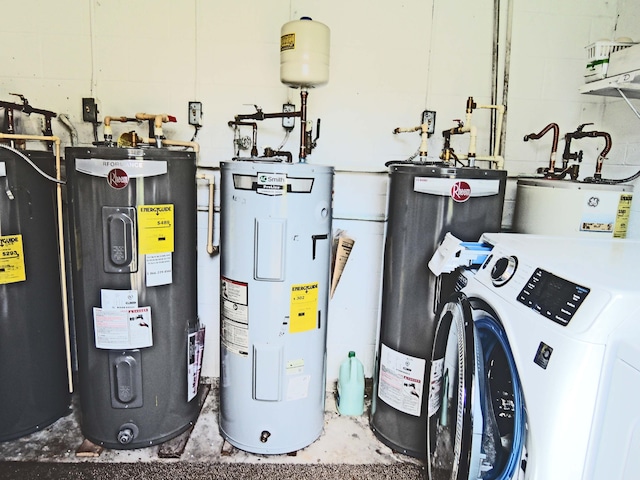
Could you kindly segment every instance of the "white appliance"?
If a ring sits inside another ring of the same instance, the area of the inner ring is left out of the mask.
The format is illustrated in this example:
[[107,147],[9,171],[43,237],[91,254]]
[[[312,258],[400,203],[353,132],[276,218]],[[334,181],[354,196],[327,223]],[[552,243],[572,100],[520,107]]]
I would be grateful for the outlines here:
[[430,378],[428,437],[430,479],[469,479],[477,478],[542,480],[633,479],[640,471],[640,410],[637,406],[640,387],[640,242],[629,240],[554,237],[524,234],[484,234],[481,240],[494,247],[476,274],[462,278],[466,285],[441,310],[433,351]]

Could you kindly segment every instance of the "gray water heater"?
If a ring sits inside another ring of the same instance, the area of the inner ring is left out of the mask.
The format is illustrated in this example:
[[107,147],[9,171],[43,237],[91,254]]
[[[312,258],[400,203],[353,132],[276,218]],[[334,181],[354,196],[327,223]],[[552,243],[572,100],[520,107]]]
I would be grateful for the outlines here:
[[500,232],[506,181],[506,171],[464,167],[456,168],[443,164],[414,164],[401,162],[389,166],[388,223],[385,244],[380,330],[375,369],[371,425],[377,437],[396,451],[420,458],[427,458],[426,437],[429,364],[437,319],[436,313],[440,299],[455,289],[456,275],[448,273],[436,278],[429,270],[427,264],[448,231],[462,241],[476,241],[483,232]]
[[69,412],[70,398],[68,387],[60,272],[55,183],[41,175],[55,176],[55,162],[52,154],[41,151],[20,151],[29,161],[6,149],[0,149],[0,377],[2,384],[0,399],[0,441],[11,440],[44,428]]
[[222,436],[235,447],[252,453],[277,454],[293,452],[310,444],[320,436],[324,423],[327,314],[331,241],[333,168],[302,163],[291,164],[249,159],[221,163],[221,370],[219,426]]
[[66,148],[66,156],[72,235],[72,257],[82,433],[92,442],[111,448],[139,448],[157,444],[176,436],[192,426],[198,416],[197,381],[198,353],[203,342],[197,315],[196,227],[196,168],[195,153],[161,148],[75,148]]

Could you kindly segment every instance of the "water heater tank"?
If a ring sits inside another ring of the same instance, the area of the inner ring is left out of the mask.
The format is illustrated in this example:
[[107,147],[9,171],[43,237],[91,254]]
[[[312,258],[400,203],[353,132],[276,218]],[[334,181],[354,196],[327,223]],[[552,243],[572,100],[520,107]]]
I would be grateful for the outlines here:
[[324,85],[329,81],[330,31],[327,26],[308,17],[303,17],[299,20],[291,21],[283,25],[281,29],[280,54],[280,68],[281,82],[289,86],[306,88]]
[[194,152],[156,148],[68,147],[65,152],[72,238],[72,268],[75,294],[74,301],[77,337],[79,390],[82,413],[81,430],[87,439],[103,447],[132,449],[152,446],[175,437],[194,425],[199,412],[197,372],[199,350],[202,343],[197,314],[196,159]]
[[513,223],[513,230],[518,233],[571,236],[586,236],[608,238],[626,238],[633,194],[633,185],[623,184],[602,184],[563,180],[555,180],[536,178],[520,178],[517,183],[517,189]]
[[220,432],[231,445],[249,452],[267,454],[290,453],[305,447],[318,438],[324,425],[327,314],[329,285],[333,168],[302,163],[287,164],[249,160],[221,162],[221,335]]

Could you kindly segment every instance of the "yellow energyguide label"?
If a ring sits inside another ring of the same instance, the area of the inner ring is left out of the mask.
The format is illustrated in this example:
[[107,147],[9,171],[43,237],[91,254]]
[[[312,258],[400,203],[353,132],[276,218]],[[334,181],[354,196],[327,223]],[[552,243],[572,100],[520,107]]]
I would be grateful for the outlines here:
[[139,254],[152,254],[174,252],[174,204],[161,204],[159,205],[137,205],[138,233]]
[[290,333],[297,333],[317,329],[318,302],[318,296],[319,282],[312,282],[314,283],[291,285],[291,291],[290,314],[290,325],[289,329]]
[[294,49],[295,47],[295,33],[290,33],[281,36],[281,46],[280,48],[281,52],[287,50]]
[[0,236],[0,284],[6,284],[20,282],[26,280],[26,274],[23,247],[23,242],[21,234],[14,235]]
[[613,234],[613,238],[626,238],[627,231],[629,220],[631,208],[632,194],[621,194],[616,215],[616,217]]

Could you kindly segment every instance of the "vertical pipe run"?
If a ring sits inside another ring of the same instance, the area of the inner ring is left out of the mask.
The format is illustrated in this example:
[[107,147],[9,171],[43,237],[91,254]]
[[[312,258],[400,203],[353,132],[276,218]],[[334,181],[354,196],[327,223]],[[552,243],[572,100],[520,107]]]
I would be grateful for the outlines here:
[[[499,59],[499,39],[500,17],[500,6],[501,0],[494,0],[493,34],[492,55],[491,91],[491,104],[493,105],[497,104],[498,67]],[[497,155],[494,145],[494,131],[496,130],[497,112],[492,109],[490,123],[489,156]]]
[[507,0],[507,18],[505,44],[505,54],[503,78],[503,93],[502,91],[503,99],[502,104],[505,108],[505,112],[502,124],[502,129],[505,133],[501,139],[501,152],[505,151],[507,124],[508,95],[510,71],[510,62],[512,38],[513,18],[513,0]]
[[300,151],[299,156],[300,162],[306,162],[306,132],[307,110],[307,101],[308,91],[302,87],[300,94],[301,98],[301,114],[300,137]]

